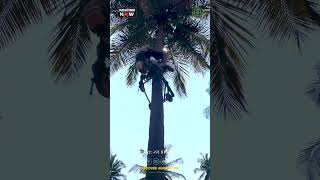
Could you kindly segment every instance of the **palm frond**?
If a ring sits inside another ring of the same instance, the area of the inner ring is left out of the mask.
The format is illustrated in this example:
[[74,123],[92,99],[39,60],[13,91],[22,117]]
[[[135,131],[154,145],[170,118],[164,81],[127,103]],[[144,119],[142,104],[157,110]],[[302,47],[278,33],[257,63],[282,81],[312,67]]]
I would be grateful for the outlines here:
[[168,163],[166,163],[166,166],[172,166],[178,164],[182,164],[183,163],[183,159],[181,158],[177,158],[179,159],[176,159],[172,161],[171,161]]
[[[152,1],[150,5],[154,8],[153,17],[143,17],[143,11],[138,5],[137,16],[142,16],[137,18],[129,18],[119,24],[115,24],[112,28],[111,33],[113,35],[111,45],[111,74],[126,66],[130,66],[127,72],[127,85],[131,86],[136,80],[136,75],[133,66],[134,55],[144,46],[148,46],[153,47],[155,42],[155,33],[157,30],[157,15],[166,17],[165,24],[165,45],[169,48],[168,61],[175,69],[174,73],[169,74],[170,78],[172,78],[177,94],[181,97],[187,96],[186,87],[186,82],[189,72],[188,72],[190,65],[195,72],[204,73],[209,69],[209,52],[210,42],[209,38],[208,23],[204,23],[198,19],[194,18],[190,18],[190,15],[184,12],[180,13],[171,13],[171,10],[177,11],[177,2],[172,2],[168,1],[164,2]],[[119,1],[117,0],[113,2],[112,8],[123,4],[132,2],[130,1]],[[163,13],[160,7],[160,6],[166,4],[167,11]]]
[[144,28],[141,28],[136,30],[130,29],[124,29],[119,32],[116,37],[111,40],[111,45],[110,54],[111,64],[110,69],[111,73],[117,72],[120,69],[129,64],[130,64],[130,61],[134,60],[134,56],[142,46],[146,44],[148,42],[152,42],[149,35],[148,34]]
[[206,176],[206,172],[203,172],[198,179],[201,180]]
[[194,174],[195,174],[199,172],[203,172],[202,171],[200,168],[196,168],[193,170]]
[[136,164],[128,171],[131,172],[136,172],[134,173],[139,172],[141,174],[146,174],[147,173],[143,166],[141,166],[137,164]]
[[122,179],[126,179],[126,176],[123,174],[121,174],[121,170],[126,167],[124,163],[121,161],[116,159],[116,155],[112,155],[111,153],[110,160],[110,173],[109,175],[111,180],[116,179],[120,180]]
[[161,171],[161,172],[166,174],[172,178],[181,178],[185,180],[186,180],[185,176],[184,176],[181,174],[176,172],[164,170],[165,171]]
[[188,68],[188,64],[180,58],[179,59],[179,54],[174,54],[178,52],[174,51],[173,50],[169,45],[168,60],[171,61],[175,70],[173,76],[173,81],[175,89],[177,93],[180,97],[187,96],[186,87],[186,82],[189,75]]
[[305,92],[317,106],[320,106],[320,63],[319,63],[315,65],[315,69],[316,73],[315,77],[313,81],[306,90],[306,92]]
[[207,152],[204,156],[204,154],[200,153],[201,157],[202,158],[198,158],[198,162],[200,163],[200,168],[196,168],[193,170],[194,174],[198,174],[196,173],[201,172],[201,174],[199,178],[198,179],[200,180],[204,178],[205,176],[205,180],[207,180],[209,178],[210,174],[210,158]]
[[177,22],[174,27],[171,27],[172,31],[168,38],[167,42],[173,51],[179,52],[182,60],[183,58],[187,63],[192,65],[194,72],[198,73],[202,73],[206,72],[209,68],[209,63],[207,57],[205,56],[207,51],[209,50],[209,37],[205,35],[207,33],[208,27],[203,24],[199,21],[194,20],[190,19],[186,19],[179,22]]
[[27,0],[29,1],[21,0],[2,0],[0,3],[0,50],[6,47],[12,43],[18,38],[33,24],[39,23],[43,17],[41,12],[41,8],[40,4],[38,0]]
[[49,50],[51,54],[50,59],[52,66],[52,72],[56,77],[57,81],[64,77],[66,81],[73,78],[78,74],[79,70],[86,61],[87,52],[92,43],[91,38],[90,32],[87,26],[84,22],[81,15],[83,8],[84,4],[80,3],[74,5],[74,7],[66,11],[63,17],[56,27],[56,34],[52,42],[49,47]]
[[121,161],[116,159],[116,155],[112,155],[111,153],[110,158],[110,173],[109,175],[111,180],[116,179],[121,180],[122,178],[122,180],[126,179],[126,176],[123,174],[121,174],[121,170],[126,167],[124,163]]
[[317,140],[308,144],[306,148],[303,149],[300,153],[298,157],[298,164],[303,171],[306,176],[308,180],[318,180],[316,179],[320,178],[320,139]]
[[135,83],[137,81],[138,73],[137,68],[136,70],[134,61],[132,61],[130,66],[129,67],[127,71],[126,78],[126,82],[127,86],[132,87]]
[[249,12],[247,11],[221,0],[218,0],[213,2],[211,14],[211,29],[213,34],[211,48],[211,79],[210,84],[211,88],[210,93],[213,98],[213,104],[212,106],[213,110],[226,119],[238,119],[242,117],[243,113],[247,113],[247,103],[243,93],[242,80],[245,67],[245,63],[244,54],[248,53],[247,49],[252,49],[253,46],[249,39],[255,38],[250,32],[250,31],[243,26],[248,23],[247,20],[240,18]]
[[305,0],[305,5],[308,12],[309,17],[314,25],[320,26],[320,18],[319,5],[318,1],[310,0]]
[[314,24],[319,23],[318,19],[319,15],[315,8],[314,9],[315,4],[308,0],[297,0],[293,1],[283,0],[261,0],[257,1],[252,1],[254,7],[258,17],[259,27],[270,35],[273,39],[277,39],[280,43],[286,40],[294,40],[300,50],[303,42],[307,39],[309,34],[314,28]]

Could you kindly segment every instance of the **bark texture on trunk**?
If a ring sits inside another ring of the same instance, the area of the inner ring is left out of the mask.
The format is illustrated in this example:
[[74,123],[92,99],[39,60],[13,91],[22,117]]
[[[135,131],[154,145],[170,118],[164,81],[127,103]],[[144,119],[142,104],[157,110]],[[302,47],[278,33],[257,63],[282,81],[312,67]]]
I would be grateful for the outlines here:
[[[152,88],[151,109],[149,129],[148,152],[152,153],[147,155],[148,161],[148,167],[154,167],[165,166],[161,163],[165,156],[160,152],[164,150],[164,118],[163,97],[162,92],[163,88],[161,76],[155,76],[152,80]],[[164,31],[163,24],[160,24],[156,39],[156,50],[161,51],[163,50],[164,42]],[[146,173],[146,180],[165,180],[165,174],[159,172],[152,170]],[[159,154],[154,154],[155,151],[159,151]]]

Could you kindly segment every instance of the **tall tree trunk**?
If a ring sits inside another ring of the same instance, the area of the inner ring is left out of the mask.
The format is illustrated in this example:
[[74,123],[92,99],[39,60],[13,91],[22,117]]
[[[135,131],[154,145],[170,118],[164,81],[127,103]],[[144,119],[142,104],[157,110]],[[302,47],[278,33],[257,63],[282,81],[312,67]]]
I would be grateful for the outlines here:
[[[163,153],[162,155],[160,151],[164,151],[164,118],[163,97],[162,93],[163,87],[162,80],[160,76],[155,76],[152,80],[152,88],[151,109],[149,129],[148,151],[148,167],[156,167],[163,166],[162,161],[165,157]],[[163,24],[159,24],[159,29],[156,38],[155,48],[159,51],[163,51],[164,43],[164,28]],[[147,172],[146,176],[146,180],[165,180],[165,174],[152,170]],[[155,151],[159,151],[159,154],[154,154]]]

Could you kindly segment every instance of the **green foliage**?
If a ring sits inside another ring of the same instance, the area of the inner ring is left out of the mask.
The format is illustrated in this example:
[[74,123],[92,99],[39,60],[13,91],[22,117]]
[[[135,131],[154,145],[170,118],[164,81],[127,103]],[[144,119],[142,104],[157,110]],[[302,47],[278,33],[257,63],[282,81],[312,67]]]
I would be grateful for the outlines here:
[[[127,86],[131,86],[136,82],[138,74],[133,68],[134,56],[140,51],[142,47],[150,46],[154,46],[155,38],[155,33],[157,32],[159,21],[164,22],[165,36],[165,44],[169,51],[167,54],[169,64],[173,65],[175,72],[167,75],[172,78],[177,94],[183,97],[187,95],[186,88],[186,83],[190,68],[198,73],[205,73],[209,68],[209,48],[210,44],[209,39],[209,28],[208,20],[204,20],[199,18],[192,18],[189,13],[183,12],[177,13],[179,6],[168,2],[152,1],[149,4],[151,11],[152,9],[151,16],[145,16],[145,13],[141,7],[137,5],[137,18],[129,18],[118,24],[114,24],[111,30],[111,34],[115,36],[111,40],[111,68],[111,73],[113,73],[124,67],[129,66],[126,77]],[[115,1],[111,3],[111,7],[124,7],[128,4],[132,5],[132,1]],[[135,4],[139,4],[138,0]]]
[[91,37],[87,25],[83,22],[82,11],[84,7],[90,0],[27,0],[29,1],[21,0],[2,0],[0,3],[0,50],[5,48],[18,39],[33,24],[41,23],[45,16],[55,16],[62,17],[55,29],[55,35],[53,40],[49,47],[50,54],[50,59],[52,66],[52,72],[55,77],[58,81],[62,76],[67,81],[76,75],[81,67],[86,61],[86,54],[91,45]]
[[199,172],[201,173],[200,178],[199,176],[199,180],[205,179],[203,180],[209,180],[210,178],[210,172],[211,168],[210,164],[211,164],[210,158],[207,152],[204,156],[201,152],[201,158],[198,159],[198,163],[200,163],[200,167],[199,168],[195,168],[194,171],[195,174]]
[[[237,119],[242,117],[244,113],[248,112],[247,102],[243,90],[243,82],[246,64],[246,56],[253,47],[252,40],[255,38],[248,27],[256,27],[268,34],[270,38],[280,42],[292,41],[300,49],[310,33],[318,28],[320,24],[320,18],[317,1],[313,0],[296,0],[292,1],[286,0],[216,0],[210,2],[210,17],[191,17],[192,7],[209,7],[209,1],[203,0],[192,1],[188,0],[159,1],[135,0],[115,0],[110,3],[111,9],[126,7],[137,7],[137,18],[130,18],[123,21],[119,24],[113,26],[110,33],[114,35],[111,44],[111,71],[115,72],[125,66],[129,67],[126,77],[128,86],[135,84],[137,73],[131,66],[135,55],[143,46],[154,46],[155,36],[160,21],[165,23],[165,43],[169,49],[168,56],[169,61],[174,67],[176,71],[170,75],[174,83],[177,94],[183,97],[187,95],[186,88],[187,79],[190,69],[198,73],[204,73],[211,65],[211,82],[212,110],[227,119]],[[53,16],[62,17],[55,29],[55,35],[49,48],[52,71],[57,80],[63,79],[67,80],[72,79],[86,62],[87,51],[91,46],[91,36],[87,26],[83,23],[82,11],[84,7],[90,0],[0,0],[0,49],[4,49],[20,37],[33,24],[41,22],[45,16]],[[211,29],[211,43],[209,39],[209,20]],[[211,62],[209,62],[209,53],[211,57]]]
[[110,175],[109,173],[110,180],[125,180],[126,178],[126,176],[125,175],[121,173],[121,170],[126,167],[124,163],[120,160],[118,160],[116,159],[116,155],[111,155],[110,158]]
[[[164,151],[166,152],[165,157],[166,162],[164,166],[163,164],[162,167],[170,167],[174,166],[178,164],[182,164],[183,163],[183,159],[181,158],[179,158],[169,162],[167,160],[168,156],[168,152],[171,150],[172,146],[173,145],[166,145]],[[165,176],[166,180],[171,180],[174,178],[181,178],[185,180],[187,179],[181,174],[173,171],[167,170],[159,170],[160,172],[165,174]],[[143,167],[146,167],[144,166],[136,164],[128,171],[137,173],[138,172],[141,174],[145,175],[147,174],[147,170]],[[143,158],[147,158],[147,153],[146,151],[141,149],[140,152]],[[145,177],[144,177],[139,180],[145,180]]]

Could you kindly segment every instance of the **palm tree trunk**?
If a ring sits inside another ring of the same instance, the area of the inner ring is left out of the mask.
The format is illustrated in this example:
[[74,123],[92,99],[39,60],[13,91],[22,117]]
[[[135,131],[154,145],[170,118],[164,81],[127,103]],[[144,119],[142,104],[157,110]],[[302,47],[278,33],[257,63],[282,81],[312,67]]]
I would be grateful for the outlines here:
[[[154,154],[155,150],[160,152],[164,150],[164,117],[163,98],[162,91],[163,87],[162,80],[160,76],[155,76],[152,80],[152,88],[151,109],[149,129],[148,152],[148,167],[155,167],[164,166],[159,162],[165,158],[164,154]],[[160,24],[156,39],[156,50],[162,51],[164,44],[164,31],[163,24]],[[146,180],[165,180],[165,175],[162,173],[158,173],[153,170],[147,172],[146,176]]]

